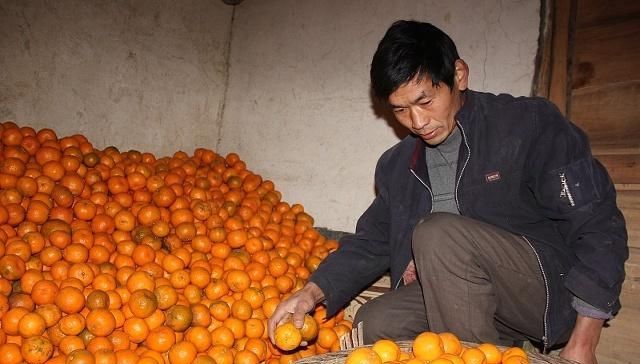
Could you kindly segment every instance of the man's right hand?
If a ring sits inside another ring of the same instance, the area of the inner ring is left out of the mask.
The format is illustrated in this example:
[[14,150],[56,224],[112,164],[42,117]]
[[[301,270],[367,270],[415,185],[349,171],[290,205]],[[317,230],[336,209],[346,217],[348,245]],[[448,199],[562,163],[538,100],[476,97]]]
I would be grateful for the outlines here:
[[296,292],[286,300],[279,304],[268,321],[268,332],[270,340],[275,344],[275,329],[282,321],[287,321],[291,315],[294,327],[301,328],[304,322],[304,315],[314,309],[317,303],[321,302],[324,298],[324,294],[320,288],[313,282],[309,282],[300,290]]

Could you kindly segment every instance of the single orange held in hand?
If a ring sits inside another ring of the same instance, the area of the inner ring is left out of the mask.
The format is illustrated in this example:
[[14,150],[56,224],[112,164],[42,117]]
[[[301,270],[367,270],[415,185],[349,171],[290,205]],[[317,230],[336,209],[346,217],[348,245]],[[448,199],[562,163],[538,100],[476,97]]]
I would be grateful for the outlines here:
[[302,336],[300,332],[294,325],[292,322],[287,322],[277,327],[275,333],[275,343],[277,347],[283,350],[288,351],[292,350],[298,347],[302,340]]

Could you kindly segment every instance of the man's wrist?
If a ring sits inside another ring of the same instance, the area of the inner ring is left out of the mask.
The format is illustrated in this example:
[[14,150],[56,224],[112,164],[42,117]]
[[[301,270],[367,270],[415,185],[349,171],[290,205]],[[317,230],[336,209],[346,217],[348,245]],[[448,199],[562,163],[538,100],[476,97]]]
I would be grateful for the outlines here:
[[571,336],[569,342],[571,344],[584,347],[589,347],[594,350],[598,343],[604,322],[604,320],[589,317],[578,314],[577,320]]
[[303,289],[310,293],[311,297],[313,297],[314,301],[314,305],[319,303],[325,299],[325,296],[323,292],[318,285],[313,282],[308,282]]

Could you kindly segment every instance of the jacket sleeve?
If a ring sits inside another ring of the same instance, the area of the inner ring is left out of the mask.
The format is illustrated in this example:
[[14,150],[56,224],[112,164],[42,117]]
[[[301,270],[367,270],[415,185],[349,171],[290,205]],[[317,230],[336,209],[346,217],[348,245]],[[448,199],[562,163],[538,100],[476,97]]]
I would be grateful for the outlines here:
[[360,292],[389,269],[390,254],[388,238],[389,234],[389,212],[387,200],[388,196],[381,177],[384,173],[379,160],[376,170],[376,182],[377,196],[368,208],[358,220],[355,233],[347,235],[340,239],[339,248],[328,256],[311,276],[309,280],[320,287],[325,296],[328,315],[333,315],[341,308],[347,304]]
[[535,136],[529,155],[531,187],[537,200],[547,217],[555,221],[558,230],[575,255],[576,263],[567,273],[564,286],[577,297],[604,312],[617,313],[620,307],[619,297],[624,277],[624,262],[628,258],[627,235],[624,219],[616,204],[616,193],[612,182],[606,170],[591,154],[588,138],[582,131],[562,116],[556,108],[546,101],[541,101],[536,111]]

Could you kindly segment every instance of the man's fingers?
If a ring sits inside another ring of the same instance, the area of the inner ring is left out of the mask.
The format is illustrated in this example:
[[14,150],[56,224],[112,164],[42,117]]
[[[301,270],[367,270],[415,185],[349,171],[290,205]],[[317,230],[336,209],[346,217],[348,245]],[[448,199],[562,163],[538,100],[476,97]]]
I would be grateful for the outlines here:
[[304,321],[304,316],[306,312],[305,312],[302,310],[296,310],[293,314],[293,323],[295,327],[299,329],[302,328]]
[[268,334],[271,340],[271,341],[275,343],[275,330],[278,325],[283,317],[285,316],[286,312],[284,309],[283,305],[281,303],[276,309],[271,317],[268,321]]

